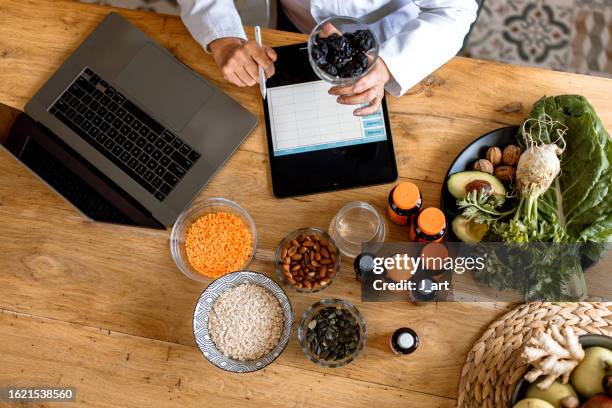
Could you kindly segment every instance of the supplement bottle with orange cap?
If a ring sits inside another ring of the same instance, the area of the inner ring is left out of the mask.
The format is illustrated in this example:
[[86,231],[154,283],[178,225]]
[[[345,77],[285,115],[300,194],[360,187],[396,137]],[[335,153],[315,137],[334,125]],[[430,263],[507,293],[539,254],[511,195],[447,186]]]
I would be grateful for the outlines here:
[[448,227],[444,213],[440,209],[433,207],[429,207],[420,211],[414,218],[410,232],[410,237],[412,241],[419,242],[441,242],[447,231]]
[[414,183],[408,182],[402,182],[394,187],[391,191],[388,198],[387,212],[391,220],[395,223],[403,226],[410,225],[415,214],[417,214],[422,205],[422,195],[418,188]]
[[424,245],[420,250],[420,255],[422,259],[422,269],[428,276],[434,276],[442,274],[446,272],[445,265],[446,260],[449,256],[449,251],[444,243],[436,242],[431,242]]
[[[452,270],[447,268],[448,266],[445,260],[449,259],[449,250],[445,243],[435,242],[424,244],[420,251],[422,269],[422,273],[425,277],[429,277],[434,282],[444,288],[448,288],[452,281]],[[447,298],[450,290],[446,289],[436,295],[438,300]]]

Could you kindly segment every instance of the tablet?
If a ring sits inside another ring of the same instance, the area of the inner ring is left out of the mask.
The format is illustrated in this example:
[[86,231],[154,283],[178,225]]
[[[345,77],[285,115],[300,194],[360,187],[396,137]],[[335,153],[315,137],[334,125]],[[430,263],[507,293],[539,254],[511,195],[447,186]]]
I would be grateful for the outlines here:
[[275,63],[275,75],[267,81],[266,99],[263,101],[274,194],[279,198],[391,182],[397,179],[397,171],[386,105],[384,97],[380,111],[362,118],[354,116],[353,111],[358,107],[336,103],[336,97],[328,94],[331,84],[318,79],[309,64],[306,43],[275,48],[278,57]]

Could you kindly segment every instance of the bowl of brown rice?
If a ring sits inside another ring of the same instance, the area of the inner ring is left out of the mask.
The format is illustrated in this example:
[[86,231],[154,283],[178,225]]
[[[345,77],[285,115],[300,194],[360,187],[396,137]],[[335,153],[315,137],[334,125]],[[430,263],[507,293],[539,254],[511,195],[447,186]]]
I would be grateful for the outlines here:
[[246,269],[255,256],[257,244],[257,235],[255,225],[249,214],[235,202],[222,198],[211,198],[195,203],[181,214],[173,226],[170,238],[170,248],[172,257],[180,271],[191,279],[199,281],[207,281],[211,278],[217,278],[228,273]]
[[201,295],[194,310],[193,323],[194,337],[199,348],[206,359],[218,368],[231,372],[244,373],[256,371],[265,367],[277,359],[284,350],[292,335],[294,316],[289,299],[281,287],[268,277],[260,273],[248,271],[241,271],[227,274],[213,281]]

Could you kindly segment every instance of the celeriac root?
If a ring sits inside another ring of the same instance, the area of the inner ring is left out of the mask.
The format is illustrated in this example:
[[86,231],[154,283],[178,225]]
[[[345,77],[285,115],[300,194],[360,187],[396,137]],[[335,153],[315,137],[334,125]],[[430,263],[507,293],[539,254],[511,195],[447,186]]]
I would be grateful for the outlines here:
[[[550,187],[555,179],[561,173],[561,167],[559,157],[563,152],[566,146],[564,136],[568,129],[564,124],[554,120],[548,115],[544,113],[538,118],[529,118],[523,124],[521,130],[526,149],[520,156],[516,169],[516,187],[519,194],[519,204],[513,220],[519,231],[522,226],[526,226],[531,233],[524,235],[522,239],[527,242],[537,238],[539,219],[538,205],[539,199]],[[548,140],[543,140],[543,129],[547,130]]]
[[[521,127],[521,133],[523,134],[526,147],[528,149],[534,146],[538,146],[548,144],[555,144],[559,146],[560,150],[559,155],[564,151],[566,146],[565,135],[568,131],[568,127],[558,121],[552,119],[549,115],[544,113],[540,118],[529,118],[525,120]],[[548,142],[542,141],[542,127],[552,130],[554,128],[557,138]],[[538,125],[538,131],[536,136],[531,132],[535,125]]]

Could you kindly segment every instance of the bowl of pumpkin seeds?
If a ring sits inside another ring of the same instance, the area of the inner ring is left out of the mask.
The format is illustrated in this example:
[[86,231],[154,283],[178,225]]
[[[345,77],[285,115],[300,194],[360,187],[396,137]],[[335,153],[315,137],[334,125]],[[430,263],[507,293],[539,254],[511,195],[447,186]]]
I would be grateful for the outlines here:
[[346,365],[353,361],[365,347],[366,335],[366,327],[364,318],[357,308],[348,302],[338,299],[324,299],[310,306],[303,315],[299,325],[297,337],[302,350],[308,359],[320,366],[334,368]]

